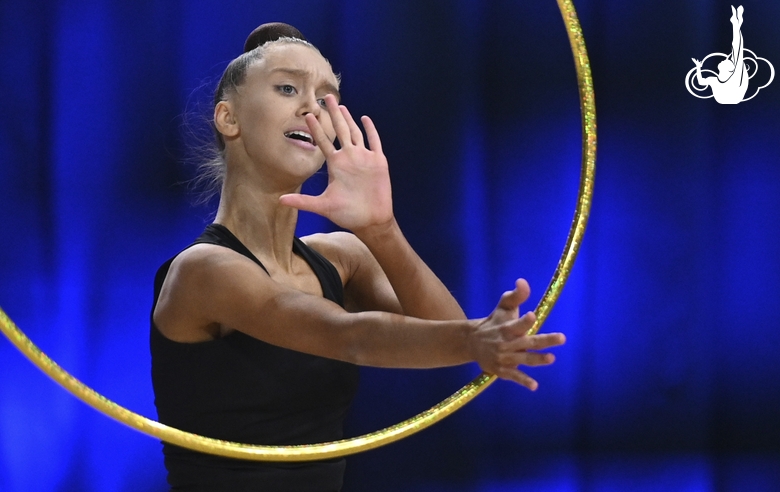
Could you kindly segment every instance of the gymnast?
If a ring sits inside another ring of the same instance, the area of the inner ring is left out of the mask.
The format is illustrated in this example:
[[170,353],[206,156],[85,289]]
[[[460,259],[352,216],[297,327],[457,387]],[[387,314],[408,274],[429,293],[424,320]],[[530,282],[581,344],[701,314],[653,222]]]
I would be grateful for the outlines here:
[[[342,421],[355,393],[360,365],[393,368],[433,368],[475,362],[485,371],[535,390],[538,383],[517,367],[551,365],[555,356],[542,351],[565,342],[563,334],[526,335],[536,319],[531,311],[519,317],[519,305],[529,297],[529,286],[523,279],[502,296],[488,318],[469,320],[448,290],[410,247],[394,218],[387,163],[376,128],[369,117],[361,117],[364,133],[340,101],[339,82],[328,61],[292,26],[276,23],[261,25],[247,39],[244,53],[228,64],[214,95],[213,121],[219,158],[214,166],[222,181],[216,218],[196,241],[160,267],[156,277],[151,333],[152,374],[156,405],[160,422],[208,437],[253,444],[274,445],[310,444],[342,439]],[[344,459],[302,463],[265,463],[222,458],[166,444],[162,446],[171,490],[205,490],[338,491],[342,486]],[[297,238],[294,234],[299,209],[320,214],[351,233],[337,232]],[[317,197],[300,194],[302,184],[328,161],[329,184]]]
[[742,5],[735,10],[732,5],[732,16],[730,20],[732,27],[732,53],[718,64],[719,73],[717,77],[703,77],[701,69],[703,63],[697,59],[693,59],[696,66],[697,83],[703,87],[710,86],[716,101],[722,104],[738,104],[743,100],[748,88],[749,83],[748,70],[744,60],[744,42],[741,32],[744,9]]

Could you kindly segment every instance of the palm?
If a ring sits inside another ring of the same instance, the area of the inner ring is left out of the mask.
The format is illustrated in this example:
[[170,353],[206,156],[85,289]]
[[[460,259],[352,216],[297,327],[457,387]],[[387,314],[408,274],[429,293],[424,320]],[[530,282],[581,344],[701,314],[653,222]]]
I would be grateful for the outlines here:
[[328,185],[320,196],[312,196],[296,194],[284,195],[281,199],[282,204],[319,214],[327,218],[339,226],[353,231],[387,223],[393,218],[391,191],[387,160],[382,151],[378,134],[370,118],[364,116],[362,120],[370,146],[365,145],[362,132],[344,106],[338,106],[333,96],[327,96],[326,102],[341,148],[337,150],[327,136],[315,116],[310,114],[305,118],[314,138],[327,160],[329,180]]

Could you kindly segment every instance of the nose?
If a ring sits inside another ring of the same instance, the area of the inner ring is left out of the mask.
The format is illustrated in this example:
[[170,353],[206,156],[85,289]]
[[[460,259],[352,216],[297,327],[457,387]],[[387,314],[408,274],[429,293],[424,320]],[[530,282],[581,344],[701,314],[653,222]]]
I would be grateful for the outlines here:
[[315,95],[312,94],[303,99],[299,112],[301,116],[305,116],[307,114],[312,114],[316,117],[319,117],[322,109]]

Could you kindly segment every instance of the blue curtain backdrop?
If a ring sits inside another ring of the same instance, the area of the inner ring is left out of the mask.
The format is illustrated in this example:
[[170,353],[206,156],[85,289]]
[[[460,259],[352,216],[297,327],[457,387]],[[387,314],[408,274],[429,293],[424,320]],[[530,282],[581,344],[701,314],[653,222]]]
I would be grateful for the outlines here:
[[[196,236],[212,215],[209,207],[194,207],[186,185],[194,169],[183,162],[212,87],[227,62],[239,53],[245,36],[260,23],[281,19],[299,27],[343,75],[343,99],[353,112],[374,117],[391,165],[397,217],[413,246],[450,287],[472,318],[486,315],[517,276],[528,278],[534,290],[530,310],[545,288],[563,246],[576,199],[581,137],[576,80],[566,34],[555,1],[403,0],[233,1],[1,0],[0,9],[0,304],[40,347],[74,375],[122,405],[154,418],[147,337],[152,277],[157,266]],[[750,101],[730,107],[692,97],[683,85],[694,58],[731,50],[730,4],[724,0],[576,0],[591,56],[599,114],[599,158],[592,218],[571,279],[544,329],[568,333],[554,367],[529,371],[542,383],[536,394],[501,381],[453,417],[405,441],[349,459],[345,491],[610,491],[614,490],[755,491],[780,489],[780,303],[777,299],[780,266],[780,79]],[[160,444],[92,411],[46,378],[9,344],[0,339],[0,491],[166,491]],[[366,370],[348,427],[352,436],[395,423],[436,403],[479,373],[474,365],[435,371]],[[745,0],[745,45],[780,69],[780,2]],[[332,227],[317,217],[303,216],[301,234]],[[320,190],[326,178],[320,174],[309,189]]]

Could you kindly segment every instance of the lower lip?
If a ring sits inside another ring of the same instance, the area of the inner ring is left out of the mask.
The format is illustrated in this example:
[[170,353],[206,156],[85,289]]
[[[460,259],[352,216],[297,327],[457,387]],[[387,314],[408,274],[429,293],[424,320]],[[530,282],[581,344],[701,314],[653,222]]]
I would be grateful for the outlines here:
[[317,149],[317,146],[311,143],[306,142],[301,140],[294,139],[285,137],[290,143],[306,150],[312,151]]

